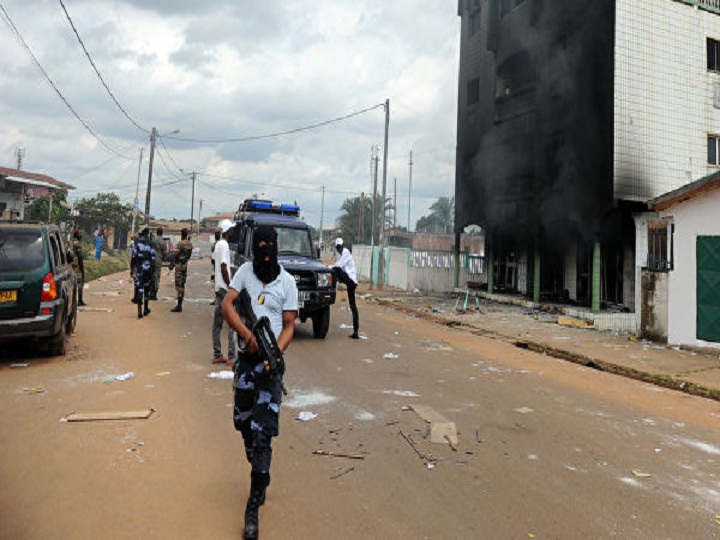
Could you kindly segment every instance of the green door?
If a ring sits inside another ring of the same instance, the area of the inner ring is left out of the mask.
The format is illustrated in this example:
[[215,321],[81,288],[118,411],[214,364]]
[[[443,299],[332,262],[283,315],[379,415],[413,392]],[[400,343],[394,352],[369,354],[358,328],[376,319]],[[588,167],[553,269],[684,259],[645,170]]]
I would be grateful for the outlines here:
[[720,342],[720,236],[698,236],[696,246],[697,268],[697,338],[708,341]]

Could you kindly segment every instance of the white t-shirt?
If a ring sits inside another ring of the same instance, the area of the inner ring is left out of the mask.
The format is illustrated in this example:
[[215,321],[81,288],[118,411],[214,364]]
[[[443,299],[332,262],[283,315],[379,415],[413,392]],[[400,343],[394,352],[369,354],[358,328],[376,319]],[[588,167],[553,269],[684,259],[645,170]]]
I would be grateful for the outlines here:
[[239,292],[246,288],[251,300],[251,304],[257,318],[264,316],[269,318],[271,328],[277,340],[282,329],[282,311],[298,311],[298,293],[295,278],[281,267],[280,273],[274,281],[264,286],[254,273],[252,263],[247,261],[237,271],[232,279],[230,287]]
[[222,289],[228,291],[228,286],[223,277],[221,269],[222,267],[222,262],[226,264],[228,275],[230,278],[230,251],[228,243],[225,239],[220,239],[216,244],[212,256],[215,264],[214,271],[215,272],[214,287],[216,292]]
[[353,257],[348,249],[344,247],[342,252],[340,256],[337,261],[333,265],[333,267],[337,267],[347,273],[350,278],[353,282],[358,283],[356,269]]

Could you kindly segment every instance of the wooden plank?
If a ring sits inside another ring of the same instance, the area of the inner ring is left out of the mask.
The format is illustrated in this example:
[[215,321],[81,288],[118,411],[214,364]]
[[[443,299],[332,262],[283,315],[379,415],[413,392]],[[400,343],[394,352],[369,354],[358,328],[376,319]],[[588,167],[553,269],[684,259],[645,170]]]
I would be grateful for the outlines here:
[[67,415],[65,419],[68,422],[101,421],[119,420],[140,419],[148,419],[155,410],[151,408],[145,408],[147,409],[122,411],[103,411],[81,412],[74,412]]

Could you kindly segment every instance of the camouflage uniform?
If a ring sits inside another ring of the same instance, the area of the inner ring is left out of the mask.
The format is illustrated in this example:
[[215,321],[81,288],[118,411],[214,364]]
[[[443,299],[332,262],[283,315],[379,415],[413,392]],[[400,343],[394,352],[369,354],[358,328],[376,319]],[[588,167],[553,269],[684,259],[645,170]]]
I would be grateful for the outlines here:
[[140,236],[139,240],[134,244],[132,253],[131,264],[134,266],[136,274],[134,285],[135,285],[135,299],[138,306],[138,319],[148,315],[151,311],[148,306],[149,295],[152,284],[153,274],[156,263],[156,256],[152,241],[146,236]]
[[190,240],[186,239],[180,241],[177,246],[177,253],[175,257],[175,286],[178,298],[183,298],[187,274],[187,264],[191,257],[193,249],[193,245]]

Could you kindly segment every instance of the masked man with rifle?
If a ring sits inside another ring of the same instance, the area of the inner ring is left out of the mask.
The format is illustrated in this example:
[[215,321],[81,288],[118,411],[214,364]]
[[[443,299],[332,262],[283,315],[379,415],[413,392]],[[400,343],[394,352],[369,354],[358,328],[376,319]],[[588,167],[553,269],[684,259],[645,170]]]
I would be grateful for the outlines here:
[[[277,234],[274,228],[261,225],[254,229],[252,237],[253,261],[244,263],[235,273],[222,305],[222,316],[246,345],[238,356],[234,368],[235,373],[234,386],[235,397],[233,419],[236,428],[243,436],[247,461],[251,464],[251,481],[250,494],[246,505],[244,539],[258,538],[258,509],[265,501],[265,491],[270,482],[271,448],[272,438],[279,434],[279,413],[283,390],[282,377],[284,370],[283,352],[289,345],[294,335],[294,324],[298,308],[298,292],[294,278],[278,264]],[[245,323],[236,309],[237,302],[244,313]]]

